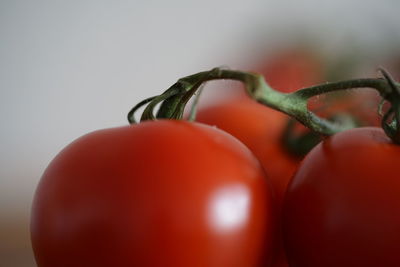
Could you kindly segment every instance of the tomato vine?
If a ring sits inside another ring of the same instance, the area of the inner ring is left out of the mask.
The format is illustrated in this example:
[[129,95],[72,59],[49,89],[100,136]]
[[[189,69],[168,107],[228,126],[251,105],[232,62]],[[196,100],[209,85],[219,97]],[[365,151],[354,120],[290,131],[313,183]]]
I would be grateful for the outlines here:
[[[180,79],[162,94],[157,96],[146,99],[135,106],[131,110],[128,114],[128,122],[135,123],[134,113],[142,106],[148,104],[141,117],[141,121],[165,118],[170,119],[182,119],[185,106],[190,99],[205,82],[213,80],[226,79],[230,79],[243,82],[249,96],[256,101],[276,110],[280,111],[292,117],[313,131],[324,136],[328,136],[353,127],[347,123],[340,123],[322,118],[307,108],[307,104],[310,98],[331,92],[342,90],[361,88],[372,88],[378,91],[384,101],[390,102],[391,106],[383,116],[382,121],[382,127],[387,135],[391,138],[394,143],[400,144],[400,95],[400,90],[397,83],[393,79],[387,71],[381,68],[379,70],[383,77],[375,78],[354,79],[343,81],[326,83],[306,88],[290,93],[283,93],[275,90],[269,86],[262,75],[254,73],[219,68],[215,68],[209,71],[200,72]],[[154,115],[155,106],[162,103],[156,115]]]

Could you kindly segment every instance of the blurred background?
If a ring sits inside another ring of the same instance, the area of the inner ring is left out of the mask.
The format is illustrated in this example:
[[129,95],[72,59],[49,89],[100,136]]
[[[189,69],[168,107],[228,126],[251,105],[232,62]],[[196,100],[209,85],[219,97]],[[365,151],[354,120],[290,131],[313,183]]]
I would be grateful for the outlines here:
[[[298,69],[308,68],[301,59],[305,57],[307,62],[317,62],[306,70],[319,75],[321,82],[353,77],[377,76],[376,66],[386,66],[396,77],[400,67],[400,2],[396,0],[369,1],[343,0],[330,1],[308,0],[190,1],[177,0],[163,1],[106,1],[98,0],[54,1],[0,0],[0,7],[0,177],[0,266],[35,266],[29,235],[30,207],[36,185],[49,162],[63,147],[81,135],[94,130],[127,124],[126,114],[133,105],[144,98],[160,93],[181,77],[218,66],[259,71],[272,72],[286,72],[285,66],[271,69],[270,64],[281,66],[299,59]],[[212,99],[208,90],[205,99]]]

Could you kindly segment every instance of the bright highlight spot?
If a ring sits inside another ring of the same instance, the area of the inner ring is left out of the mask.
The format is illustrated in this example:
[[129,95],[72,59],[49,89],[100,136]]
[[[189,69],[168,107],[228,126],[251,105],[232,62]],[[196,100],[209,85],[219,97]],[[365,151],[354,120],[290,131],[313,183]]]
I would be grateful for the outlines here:
[[216,230],[223,232],[235,229],[244,225],[248,217],[250,200],[248,189],[241,185],[233,185],[229,187],[225,187],[217,192],[212,198],[210,205],[210,217],[212,226],[216,228]]

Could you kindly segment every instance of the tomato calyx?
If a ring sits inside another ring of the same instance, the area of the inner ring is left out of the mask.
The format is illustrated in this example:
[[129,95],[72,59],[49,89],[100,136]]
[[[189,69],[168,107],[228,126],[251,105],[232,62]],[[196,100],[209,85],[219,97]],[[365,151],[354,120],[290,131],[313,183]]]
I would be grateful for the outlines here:
[[[290,93],[283,93],[275,90],[269,86],[262,75],[254,73],[220,68],[215,68],[209,71],[200,72],[180,79],[163,93],[160,95],[148,98],[142,101],[131,109],[128,115],[128,120],[131,124],[136,122],[133,114],[142,106],[147,105],[142,114],[140,121],[162,119],[182,119],[184,113],[185,107],[189,101],[202,87],[207,81],[223,79],[228,79],[240,81],[244,84],[247,94],[256,101],[269,107],[282,112],[290,116],[298,121],[320,136],[328,136],[347,129],[353,128],[357,125],[350,123],[345,123],[341,120],[331,120],[322,118],[310,110],[307,105],[310,98],[323,94],[343,90],[359,88],[372,88],[378,91],[385,101],[391,104],[387,112],[383,115],[382,122],[382,127],[387,135],[392,139],[394,143],[400,144],[400,91],[399,86],[385,70],[381,68],[379,70],[383,77],[376,78],[356,79],[322,84],[309,87]],[[155,109],[160,103],[160,107],[155,115]],[[195,112],[192,112],[191,118],[195,118]],[[303,136],[307,139],[310,136]]]

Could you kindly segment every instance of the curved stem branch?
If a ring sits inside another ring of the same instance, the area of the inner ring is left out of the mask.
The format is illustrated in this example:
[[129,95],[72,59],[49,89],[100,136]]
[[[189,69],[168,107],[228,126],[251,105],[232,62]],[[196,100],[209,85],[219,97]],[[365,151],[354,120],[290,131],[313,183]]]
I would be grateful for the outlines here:
[[328,83],[323,84],[314,86],[307,88],[301,89],[291,94],[296,94],[308,98],[318,95],[336,91],[341,90],[361,88],[372,88],[376,90],[383,96],[391,92],[391,90],[388,86],[387,81],[381,78],[372,79],[371,78],[367,79],[356,79],[344,81]]
[[[276,110],[283,112],[294,118],[312,130],[322,135],[330,135],[349,128],[349,126],[330,121],[320,117],[307,109],[307,102],[311,97],[335,91],[358,88],[372,88],[378,91],[382,97],[392,103],[399,102],[399,97],[394,97],[394,94],[398,94],[398,84],[387,78],[383,72],[384,78],[368,79],[358,79],[336,82],[322,84],[302,89],[292,93],[282,93],[274,90],[267,84],[262,75],[254,73],[217,68],[208,71],[200,72],[181,79],[162,95],[153,99],[143,114],[142,119],[154,119],[153,110],[157,103],[162,102],[157,118],[165,118],[180,119],[183,114],[183,109],[190,97],[207,81],[223,79],[229,79],[243,82],[249,96],[258,102]],[[396,109],[396,116],[400,121],[400,112]]]
[[349,128],[348,125],[344,126],[319,117],[315,114],[307,109],[307,105],[308,99],[314,96],[334,91],[358,88],[372,88],[376,90],[384,97],[393,91],[388,84],[387,80],[381,78],[371,79],[358,79],[329,83],[305,88],[289,94],[279,92],[272,89],[265,81],[263,76],[258,74],[217,68],[210,71],[202,72],[183,78],[183,80],[196,80],[196,83],[222,79],[230,79],[240,81],[245,84],[247,93],[255,100],[269,107],[287,114],[293,117],[312,130],[323,135],[330,135]]

